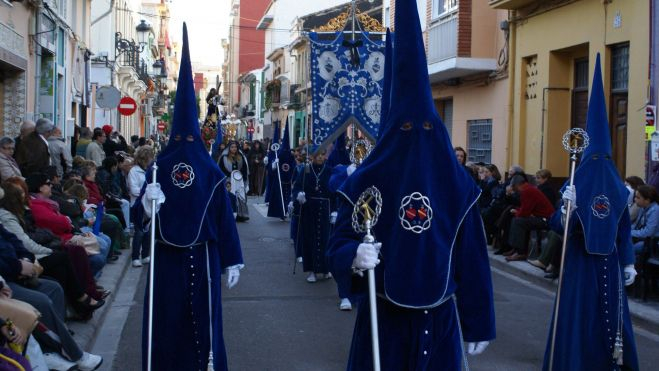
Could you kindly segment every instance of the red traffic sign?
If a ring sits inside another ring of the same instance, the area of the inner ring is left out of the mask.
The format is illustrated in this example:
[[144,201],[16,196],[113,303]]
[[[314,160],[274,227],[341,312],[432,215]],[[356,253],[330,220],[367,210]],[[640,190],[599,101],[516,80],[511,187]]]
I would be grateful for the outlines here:
[[247,132],[251,134],[254,133],[255,130],[253,126],[250,126],[247,128]]
[[158,123],[157,128],[160,131],[164,131],[166,127],[165,123],[161,121],[161,122]]
[[136,101],[132,98],[130,97],[123,97],[120,101],[118,106],[118,110],[121,115],[128,116],[132,115],[137,109],[137,105]]

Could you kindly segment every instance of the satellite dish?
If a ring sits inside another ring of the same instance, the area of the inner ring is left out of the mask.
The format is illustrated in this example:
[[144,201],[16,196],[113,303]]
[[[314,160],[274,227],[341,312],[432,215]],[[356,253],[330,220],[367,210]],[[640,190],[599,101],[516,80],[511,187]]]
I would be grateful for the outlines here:
[[101,109],[107,110],[114,109],[118,107],[121,97],[120,91],[114,86],[107,85],[99,88],[96,92],[96,103]]

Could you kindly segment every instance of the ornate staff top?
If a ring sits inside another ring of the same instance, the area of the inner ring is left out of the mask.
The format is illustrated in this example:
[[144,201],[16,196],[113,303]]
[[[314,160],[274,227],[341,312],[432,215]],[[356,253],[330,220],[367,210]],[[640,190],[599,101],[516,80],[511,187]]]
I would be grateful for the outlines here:
[[574,155],[581,153],[589,146],[589,137],[587,133],[584,129],[578,128],[574,128],[567,131],[564,135],[562,141],[563,146],[565,150]]
[[370,229],[375,226],[381,213],[382,205],[382,199],[380,191],[375,186],[371,186],[362,193],[354,206],[352,217],[352,225],[355,232],[370,234]]

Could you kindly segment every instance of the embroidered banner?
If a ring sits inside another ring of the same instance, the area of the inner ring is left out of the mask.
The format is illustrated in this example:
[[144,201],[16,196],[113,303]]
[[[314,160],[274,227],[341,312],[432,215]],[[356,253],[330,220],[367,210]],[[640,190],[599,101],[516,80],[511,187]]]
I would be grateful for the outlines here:
[[337,32],[334,41],[320,41],[316,33],[310,33],[311,47],[311,68],[313,127],[313,143],[322,146],[331,143],[353,122],[370,139],[374,141],[377,137],[379,126],[384,73],[384,42],[380,40],[373,41],[368,38],[368,33],[364,33],[353,44],[345,33]]

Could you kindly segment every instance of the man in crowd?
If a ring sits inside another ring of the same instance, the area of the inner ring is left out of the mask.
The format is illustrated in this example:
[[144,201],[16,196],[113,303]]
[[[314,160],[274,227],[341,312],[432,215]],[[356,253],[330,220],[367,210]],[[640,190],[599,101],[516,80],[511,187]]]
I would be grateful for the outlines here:
[[93,132],[92,138],[92,142],[87,146],[85,158],[88,160],[93,161],[98,168],[102,165],[102,161],[105,159],[106,155],[103,149],[103,146],[106,140],[107,140],[105,132],[100,128],[95,128]]
[[23,138],[17,146],[15,152],[15,157],[23,175],[28,175],[39,171],[43,168],[50,165],[51,160],[48,142],[48,139],[52,134],[55,127],[51,120],[44,118],[40,118],[36,123],[34,131]]

